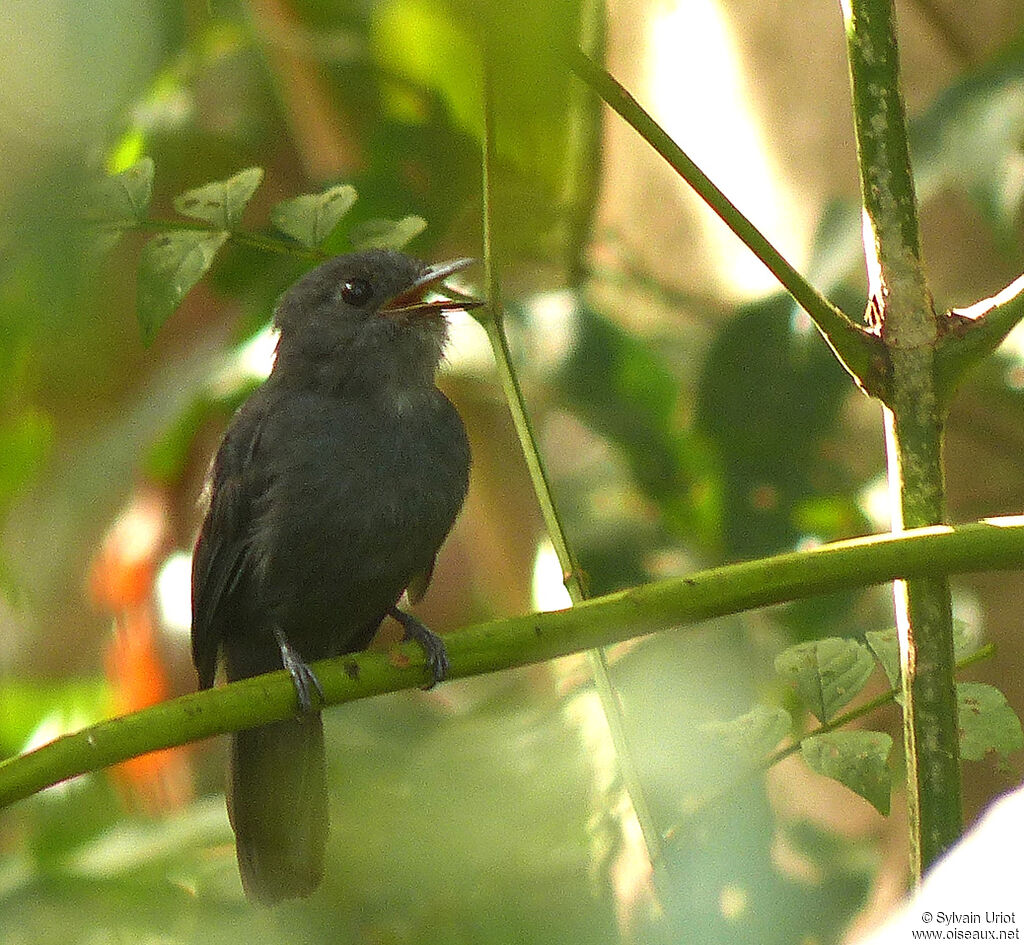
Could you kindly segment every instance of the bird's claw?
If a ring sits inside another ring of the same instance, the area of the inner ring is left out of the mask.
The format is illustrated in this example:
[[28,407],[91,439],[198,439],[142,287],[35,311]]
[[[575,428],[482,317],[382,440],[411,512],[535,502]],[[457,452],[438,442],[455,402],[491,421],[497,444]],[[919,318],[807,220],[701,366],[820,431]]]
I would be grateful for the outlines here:
[[430,689],[446,678],[450,668],[450,664],[445,644],[441,637],[434,633],[416,618],[393,606],[389,611],[390,616],[397,620],[403,628],[405,640],[414,640],[424,649],[426,666],[430,671],[432,680],[424,689]]

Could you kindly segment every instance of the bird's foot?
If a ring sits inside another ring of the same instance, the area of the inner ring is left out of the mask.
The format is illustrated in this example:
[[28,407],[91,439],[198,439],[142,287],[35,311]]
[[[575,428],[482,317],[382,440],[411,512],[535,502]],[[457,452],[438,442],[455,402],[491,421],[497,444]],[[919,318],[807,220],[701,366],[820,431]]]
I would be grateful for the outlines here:
[[405,640],[413,640],[420,644],[425,653],[427,666],[431,673],[432,682],[424,688],[429,689],[446,678],[450,667],[449,660],[445,644],[441,637],[431,631],[419,620],[395,606],[389,609],[388,613],[402,625]]
[[[273,632],[281,653],[283,667],[289,672],[295,688],[300,711],[306,715],[315,713],[324,699],[324,693],[320,682],[310,665],[306,663],[288,641],[282,631],[275,627]],[[313,699],[313,692],[316,692],[318,705],[314,706]]]

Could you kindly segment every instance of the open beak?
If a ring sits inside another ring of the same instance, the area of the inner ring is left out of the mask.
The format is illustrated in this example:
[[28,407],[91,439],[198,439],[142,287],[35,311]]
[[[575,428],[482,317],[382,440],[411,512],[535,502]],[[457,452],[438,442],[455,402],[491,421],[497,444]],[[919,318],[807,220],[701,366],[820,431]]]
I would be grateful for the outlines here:
[[391,316],[398,314],[421,315],[439,314],[444,311],[455,310],[466,310],[482,306],[484,301],[460,297],[456,299],[444,298],[427,300],[426,296],[433,293],[440,294],[441,284],[452,275],[465,269],[476,261],[471,258],[461,258],[455,260],[428,266],[411,286],[383,304],[379,310],[380,315]]

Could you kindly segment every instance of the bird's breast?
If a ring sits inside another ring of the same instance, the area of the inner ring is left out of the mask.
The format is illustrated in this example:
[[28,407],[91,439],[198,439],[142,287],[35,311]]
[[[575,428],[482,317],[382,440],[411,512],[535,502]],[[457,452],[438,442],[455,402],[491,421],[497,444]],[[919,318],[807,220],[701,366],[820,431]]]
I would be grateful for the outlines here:
[[468,484],[469,450],[461,420],[448,400],[437,390],[350,401],[312,396],[290,397],[269,409],[260,442],[270,445],[253,453],[260,485],[254,520],[254,546],[261,561],[261,586],[284,600],[268,600],[266,605],[287,611],[281,622],[322,621],[347,613],[359,621],[392,605],[415,575],[427,570],[460,509]]

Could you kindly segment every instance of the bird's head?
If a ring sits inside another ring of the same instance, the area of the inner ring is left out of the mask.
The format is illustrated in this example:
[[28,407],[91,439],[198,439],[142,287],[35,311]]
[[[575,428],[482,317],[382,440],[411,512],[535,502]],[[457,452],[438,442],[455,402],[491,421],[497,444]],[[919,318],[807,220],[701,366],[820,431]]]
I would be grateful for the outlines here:
[[442,283],[474,262],[463,258],[431,266],[395,250],[375,249],[334,257],[311,271],[284,293],[274,317],[280,334],[275,374],[331,387],[352,384],[432,384],[448,336],[444,311],[474,308],[483,303],[472,300],[453,300],[440,295]]

